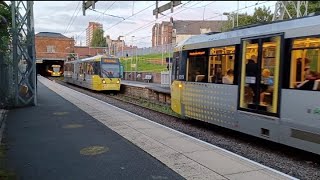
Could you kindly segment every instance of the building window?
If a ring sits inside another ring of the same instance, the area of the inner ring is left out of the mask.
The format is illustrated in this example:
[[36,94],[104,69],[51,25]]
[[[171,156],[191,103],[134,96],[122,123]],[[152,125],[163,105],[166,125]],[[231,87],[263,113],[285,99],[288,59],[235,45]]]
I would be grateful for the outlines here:
[[47,46],[47,52],[50,53],[55,53],[55,46]]

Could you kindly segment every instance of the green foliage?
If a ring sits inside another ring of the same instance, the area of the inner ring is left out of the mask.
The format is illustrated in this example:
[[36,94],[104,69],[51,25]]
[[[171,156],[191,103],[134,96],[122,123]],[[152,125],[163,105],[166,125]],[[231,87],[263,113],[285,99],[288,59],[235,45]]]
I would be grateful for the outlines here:
[[[268,8],[264,6],[261,8],[262,7],[255,8],[253,15],[249,15],[246,13],[239,13],[238,16],[238,21],[239,19],[238,25],[239,27],[248,25],[253,24],[271,22],[272,20],[273,14],[270,9],[268,6]],[[222,31],[227,31],[232,29],[233,23],[233,18],[234,16],[234,20],[235,28],[237,24],[236,19],[237,14],[235,13],[230,13],[232,14],[228,15],[228,19],[223,26]]]
[[[313,13],[319,13],[320,11],[320,1],[308,1],[308,14]],[[297,16],[296,11],[294,5],[290,3],[287,7],[288,12],[289,12],[292,17],[292,18],[296,18]],[[286,12],[283,19],[289,19],[289,17]],[[304,9],[302,9],[302,12],[304,12]]]
[[102,29],[97,29],[93,31],[93,36],[91,44],[92,47],[107,47],[106,38],[103,36],[104,32]]
[[252,17],[251,16],[252,23],[260,23],[271,22],[273,17],[273,13],[271,11],[269,7],[267,9],[264,5],[261,9],[261,7],[255,8],[255,11]]
[[12,18],[11,17],[11,11],[10,7],[8,7],[0,3],[0,16],[1,16],[6,19],[7,24],[0,24],[0,51],[4,51],[7,50],[8,47],[7,46],[10,39],[9,27],[11,27]]

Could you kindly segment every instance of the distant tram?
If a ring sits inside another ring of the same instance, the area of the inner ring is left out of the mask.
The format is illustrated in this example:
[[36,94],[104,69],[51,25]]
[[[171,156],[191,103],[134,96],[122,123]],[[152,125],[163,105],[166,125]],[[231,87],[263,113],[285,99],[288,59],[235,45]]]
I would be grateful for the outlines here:
[[64,80],[69,83],[75,84],[92,90],[99,91],[109,91],[111,90],[116,91],[120,91],[120,81],[121,83],[120,74],[120,62],[119,58],[111,57],[102,55],[99,55],[92,57],[73,61],[65,62],[64,67]]
[[173,57],[172,83],[171,90],[171,109],[184,117],[203,121],[272,141],[315,153],[320,155],[320,16],[310,16],[291,20],[275,22],[267,24],[241,28],[227,32],[194,36],[177,45]]
[[51,68],[52,66],[52,70],[48,70],[48,72],[52,75],[50,76],[56,77],[60,77],[61,75],[61,66],[59,65],[52,65]]

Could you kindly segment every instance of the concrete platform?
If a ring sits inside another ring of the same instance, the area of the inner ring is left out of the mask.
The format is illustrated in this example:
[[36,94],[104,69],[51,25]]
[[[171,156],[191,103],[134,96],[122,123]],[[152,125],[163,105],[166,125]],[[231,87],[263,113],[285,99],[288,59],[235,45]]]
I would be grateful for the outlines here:
[[[7,168],[17,175],[17,179],[36,180],[65,180],[69,179],[80,180],[97,179],[95,180],[114,179],[184,179],[180,175],[112,130],[56,93],[55,93],[38,81],[38,106],[14,109],[9,111],[7,115],[4,139],[7,148],[6,155],[7,163]],[[99,111],[106,107],[99,107],[100,110],[87,106],[82,102],[80,94],[80,101],[70,96],[71,100],[82,108],[86,109],[95,115],[104,114]],[[69,97],[68,90],[61,90],[57,92]],[[39,76],[39,80],[49,86],[49,82]],[[109,114],[108,116],[113,119],[116,118]]]
[[[153,122],[149,120],[126,111],[113,106],[109,104],[78,92],[51,81],[40,76],[38,80],[49,88],[87,113],[102,123],[146,152],[160,161],[186,179],[255,179],[269,179],[295,179],[295,178],[252,161],[213,145],[207,143]],[[132,179],[138,179],[134,177]]]

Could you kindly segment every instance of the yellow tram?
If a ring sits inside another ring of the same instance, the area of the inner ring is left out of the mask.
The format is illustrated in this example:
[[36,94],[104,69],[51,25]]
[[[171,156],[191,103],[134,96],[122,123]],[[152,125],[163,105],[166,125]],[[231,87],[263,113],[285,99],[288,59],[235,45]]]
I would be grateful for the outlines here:
[[59,65],[52,65],[51,68],[52,66],[52,71],[50,70],[47,71],[52,75],[50,76],[56,77],[60,77],[62,73],[61,74],[60,68],[61,70],[61,66]]
[[121,83],[120,74],[120,62],[119,58],[109,56],[101,55],[96,56],[77,60],[73,61],[65,62],[64,67],[64,80],[69,83],[70,83],[93,90],[98,91],[109,91],[111,90],[116,91],[120,91],[120,81]]

